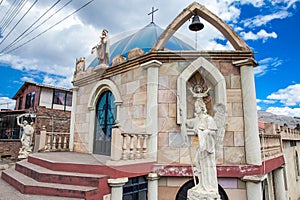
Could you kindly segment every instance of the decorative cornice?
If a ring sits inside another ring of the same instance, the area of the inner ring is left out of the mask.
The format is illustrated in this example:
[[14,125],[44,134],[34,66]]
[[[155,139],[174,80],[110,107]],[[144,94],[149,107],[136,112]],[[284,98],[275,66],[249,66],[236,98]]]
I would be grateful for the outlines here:
[[258,65],[257,61],[253,58],[247,58],[247,59],[235,61],[233,61],[233,65],[237,67],[250,66],[254,67],[258,66]]

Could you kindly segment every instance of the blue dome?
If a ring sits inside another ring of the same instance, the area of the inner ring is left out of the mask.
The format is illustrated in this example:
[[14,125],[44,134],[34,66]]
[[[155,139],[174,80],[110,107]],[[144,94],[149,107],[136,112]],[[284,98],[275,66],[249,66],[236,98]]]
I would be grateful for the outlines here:
[[[145,53],[149,52],[154,44],[157,40],[160,35],[164,30],[154,23],[150,23],[150,24],[146,26],[140,30],[125,38],[118,41],[111,45],[110,50],[110,62],[112,62],[112,60],[115,56],[120,55],[127,57],[130,50],[134,48],[138,48],[142,49]],[[194,50],[194,48],[188,44],[174,36],[172,36],[167,43],[166,42],[165,48],[172,50]],[[97,58],[93,60],[93,62],[88,66],[90,67],[94,67],[98,65],[98,60]]]

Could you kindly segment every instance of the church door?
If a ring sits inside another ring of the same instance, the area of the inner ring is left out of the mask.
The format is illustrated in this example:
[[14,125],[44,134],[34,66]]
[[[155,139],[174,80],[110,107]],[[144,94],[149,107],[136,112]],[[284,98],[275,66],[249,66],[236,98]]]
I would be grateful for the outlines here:
[[106,92],[102,93],[98,101],[96,109],[96,116],[94,144],[93,153],[96,154],[106,155],[109,156],[111,152],[111,140],[112,128],[115,123],[116,113],[116,107],[114,102],[115,100],[113,94],[109,91],[104,91]]

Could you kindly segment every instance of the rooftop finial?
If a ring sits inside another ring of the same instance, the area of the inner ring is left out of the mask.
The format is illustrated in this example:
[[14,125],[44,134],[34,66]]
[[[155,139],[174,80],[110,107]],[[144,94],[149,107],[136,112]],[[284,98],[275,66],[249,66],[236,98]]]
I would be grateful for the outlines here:
[[153,7],[152,6],[152,10],[149,14],[148,12],[148,15],[152,15],[152,19],[151,23],[154,23],[154,14],[157,10],[158,12],[158,9],[156,9]]

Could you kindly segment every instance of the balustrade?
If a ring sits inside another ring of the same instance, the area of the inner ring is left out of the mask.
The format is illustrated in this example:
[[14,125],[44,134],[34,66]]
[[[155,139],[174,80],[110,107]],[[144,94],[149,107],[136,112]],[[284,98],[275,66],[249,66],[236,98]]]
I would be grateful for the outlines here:
[[43,128],[41,132],[40,139],[39,150],[42,151],[69,151],[69,145],[70,137],[70,133],[51,132],[45,132],[47,131]]
[[123,160],[127,160],[142,159],[146,158],[147,148],[147,140],[148,136],[147,134],[135,133],[121,133],[122,139],[122,144],[123,142],[122,149],[122,155],[121,159]]

